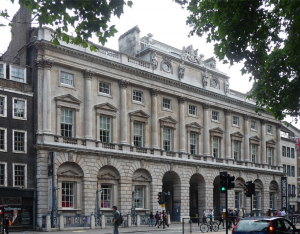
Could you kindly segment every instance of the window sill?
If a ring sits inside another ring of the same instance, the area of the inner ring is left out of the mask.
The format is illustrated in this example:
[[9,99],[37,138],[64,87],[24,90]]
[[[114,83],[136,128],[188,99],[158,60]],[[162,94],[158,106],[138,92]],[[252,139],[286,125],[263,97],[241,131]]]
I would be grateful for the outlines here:
[[7,115],[0,115],[0,117],[7,117]]
[[142,102],[134,101],[132,101],[133,104],[136,104],[144,106],[146,105]]
[[27,152],[25,151],[13,151],[13,153],[22,154],[27,154]]
[[197,115],[188,114],[188,117],[197,118],[198,119]]
[[109,98],[114,98],[110,95],[112,94],[109,94],[98,92],[98,96],[103,96]]
[[220,122],[221,121],[217,120],[212,119],[211,122],[220,123]]
[[236,128],[240,128],[240,126],[238,125],[232,124],[232,126]]
[[27,118],[15,117],[13,117],[13,119],[20,120],[27,120]]
[[75,87],[70,85],[60,84],[59,87],[67,88],[72,89],[76,91]]
[[7,152],[6,148],[5,150],[1,149],[0,149],[0,152]]
[[273,134],[272,133],[268,133],[267,131],[267,135],[273,136]]
[[250,131],[257,132],[257,130],[255,129],[250,128]]
[[83,209],[69,208],[58,208],[59,211],[80,211]]
[[162,108],[162,111],[166,111],[171,112],[173,113],[172,109]]
[[101,211],[112,211],[112,208],[100,208]]

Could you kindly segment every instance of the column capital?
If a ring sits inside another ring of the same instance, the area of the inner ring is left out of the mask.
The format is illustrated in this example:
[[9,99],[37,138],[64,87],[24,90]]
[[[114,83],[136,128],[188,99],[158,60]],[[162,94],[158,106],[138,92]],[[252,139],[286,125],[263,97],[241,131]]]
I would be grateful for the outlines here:
[[157,96],[159,92],[159,90],[157,89],[152,88],[154,89],[150,89],[150,95],[153,96]]
[[204,103],[202,104],[203,108],[204,109],[209,109],[211,105],[210,103]]
[[231,109],[224,109],[224,112],[226,116],[227,116],[231,115],[232,111]]
[[44,68],[51,70],[53,63],[54,62],[49,59],[45,59],[43,60]]
[[125,80],[121,79],[123,80],[119,80],[119,87],[122,89],[126,89],[129,83],[129,81]]
[[248,121],[250,116],[248,114],[244,114],[243,117],[245,121]]
[[84,77],[86,79],[92,79],[94,72],[91,70],[87,70],[87,69],[83,71]]
[[179,98],[178,96],[178,103],[180,104],[184,104],[186,100],[186,97],[184,97],[180,96]]
[[260,119],[261,125],[265,125],[267,121],[266,119],[261,119],[261,121]]
[[38,69],[41,69],[46,68],[50,70],[53,64],[53,61],[49,59],[37,59],[36,58],[35,63]]

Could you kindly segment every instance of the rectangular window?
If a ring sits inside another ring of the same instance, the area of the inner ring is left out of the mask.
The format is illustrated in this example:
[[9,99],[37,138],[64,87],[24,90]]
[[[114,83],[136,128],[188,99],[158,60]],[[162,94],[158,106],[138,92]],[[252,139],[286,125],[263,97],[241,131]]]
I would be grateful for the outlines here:
[[138,147],[143,147],[143,124],[139,123],[134,123],[134,145]]
[[292,185],[288,184],[288,195],[292,194],[291,193],[291,186]]
[[256,130],[256,121],[251,120],[251,129]]
[[75,75],[71,74],[65,72],[61,72],[61,84],[69,85],[70,86],[74,86],[74,76]]
[[290,166],[288,164],[287,169],[287,176],[290,176]]
[[291,158],[295,158],[294,148],[291,148]]
[[257,202],[257,194],[253,194],[253,209],[258,209],[257,204],[258,200]]
[[20,68],[13,66],[11,66],[11,80],[24,83],[26,82],[25,79],[25,70],[24,68]]
[[295,185],[292,185],[292,195],[295,195]]
[[23,132],[14,131],[13,134],[14,132],[14,151],[23,152],[25,152],[25,133]]
[[220,141],[219,143],[220,139],[217,137],[213,137],[213,155],[215,158],[219,158],[220,154],[219,156],[220,151],[219,153],[220,149]]
[[171,151],[171,129],[165,128],[163,130],[163,146],[165,151]]
[[109,117],[104,116],[100,116],[100,140],[101,142],[110,143],[111,141],[111,118]]
[[268,164],[271,165],[273,164],[273,149],[269,147],[268,150]]
[[242,205],[241,206],[240,192],[235,192],[235,207],[238,209],[240,209]]
[[144,208],[144,187],[138,186],[136,186],[135,189],[135,195],[134,193],[135,201],[135,208]]
[[14,97],[13,102],[13,113],[14,117],[21,118],[26,118],[26,102],[25,100],[15,99]]
[[102,192],[101,195],[101,208],[111,208],[112,206],[112,189],[110,185],[101,185]]
[[99,92],[101,93],[110,94],[110,85],[106,83],[100,82],[99,85]]
[[166,98],[163,98],[163,108],[168,109],[172,110],[171,109],[171,100]]
[[6,130],[4,129],[0,129],[0,150],[5,151],[6,149]]
[[269,204],[270,209],[272,210],[276,207],[274,207],[275,199],[275,194],[274,193],[270,193],[270,197]]
[[140,102],[142,102],[142,92],[137,91],[133,91],[133,101]]
[[194,155],[198,154],[197,153],[197,135],[194,133],[190,133],[190,153]]
[[287,157],[290,158],[290,149],[291,148],[287,147]]
[[257,155],[257,145],[252,144],[251,148],[252,147],[251,153],[252,157],[252,162],[255,163],[256,163]]
[[282,156],[285,157],[286,157],[286,147],[284,146],[282,146]]
[[219,112],[213,111],[212,112],[212,120],[220,121],[219,120]]
[[294,177],[295,177],[295,166],[291,166],[291,176]]
[[239,117],[233,116],[233,125],[238,126],[239,126]]
[[196,106],[190,105],[189,106],[189,114],[195,116],[196,116]]
[[62,183],[62,208],[73,208],[74,206],[74,184],[72,183]]
[[239,150],[240,146],[240,143],[238,141],[234,141],[234,158],[235,160],[239,160],[239,152],[240,148]]
[[0,78],[4,78],[4,64],[0,64]]
[[[286,166],[287,165],[283,164],[283,173],[286,173]],[[300,172],[300,167],[299,170]]]
[[21,186],[21,187],[25,185],[25,166],[21,165],[14,165],[14,186]]
[[272,134],[272,126],[271,125],[267,125],[267,133]]
[[0,96],[0,116],[6,116],[6,97],[4,96]]
[[62,108],[61,111],[61,136],[66,137],[73,137],[74,133],[74,112],[71,110]]
[[0,186],[4,186],[5,184],[5,164],[0,164]]

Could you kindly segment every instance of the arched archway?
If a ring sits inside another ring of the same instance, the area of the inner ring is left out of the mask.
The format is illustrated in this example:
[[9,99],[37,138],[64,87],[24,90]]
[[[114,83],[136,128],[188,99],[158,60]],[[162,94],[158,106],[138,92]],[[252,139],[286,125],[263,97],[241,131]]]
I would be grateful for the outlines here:
[[205,201],[206,203],[206,195],[205,182],[204,178],[201,174],[195,173],[197,174],[193,174],[190,180],[190,214],[189,212],[190,217],[196,217],[197,214],[198,216],[199,218],[203,212],[206,208]]
[[[221,210],[225,209],[225,193],[221,193],[220,190],[220,177],[219,175],[215,177],[213,184],[214,185],[213,192],[213,208],[215,216],[220,216],[221,214]],[[208,209],[212,209],[211,207],[207,207]]]
[[245,206],[245,198],[244,191],[245,181],[242,177],[238,177],[235,181],[234,196],[234,208],[239,211],[243,207]]
[[57,172],[57,185],[60,189],[57,193],[57,202],[58,210],[67,209],[74,209],[74,215],[76,210],[81,210],[83,205],[82,196],[83,183],[82,180],[84,176],[84,173],[81,167],[77,164],[73,162],[65,162],[58,167]]
[[169,171],[164,174],[162,181],[163,183],[163,191],[166,192],[170,192],[170,196],[169,200],[166,204],[166,210],[169,211],[169,212],[171,216],[171,220],[176,221],[180,221],[181,198],[181,183],[179,175],[175,172],[173,171]]
[[262,182],[260,179],[256,179],[255,181],[254,179],[255,187],[255,194],[253,194],[253,200],[252,204],[253,210],[256,216],[257,216],[263,211],[267,209],[268,209],[269,204],[266,204],[262,201],[266,200],[264,198],[264,187]]
[[270,182],[269,189],[269,193],[270,199],[269,198],[270,207],[269,205],[272,215],[276,209],[277,211],[279,207],[280,208],[279,190],[279,186],[277,182],[274,180]]

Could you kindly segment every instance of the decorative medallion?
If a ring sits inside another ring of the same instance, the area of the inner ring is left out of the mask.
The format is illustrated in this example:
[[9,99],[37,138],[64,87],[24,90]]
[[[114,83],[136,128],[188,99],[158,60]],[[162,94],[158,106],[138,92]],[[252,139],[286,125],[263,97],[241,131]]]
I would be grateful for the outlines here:
[[163,62],[162,65],[162,70],[168,73],[172,72],[171,71],[171,67],[169,63],[165,62]]
[[219,85],[218,84],[217,80],[213,79],[211,81],[211,85],[214,89],[215,88]]

